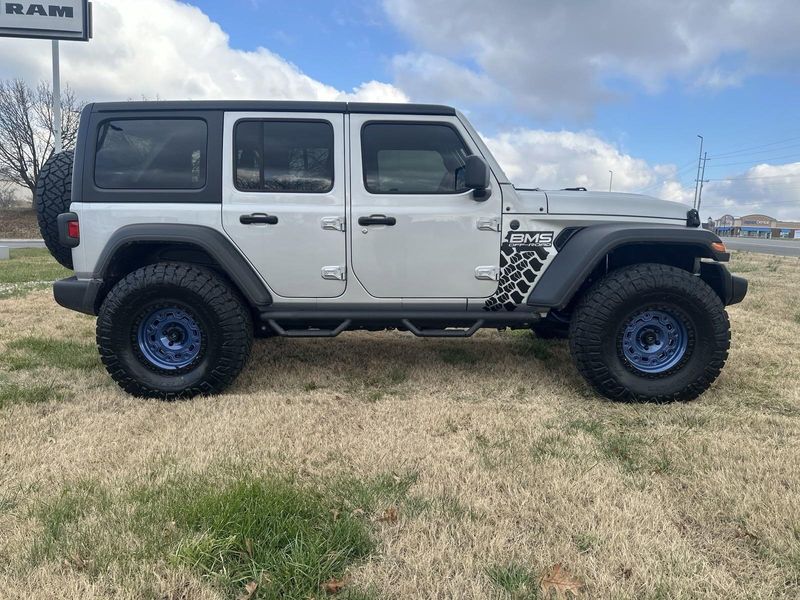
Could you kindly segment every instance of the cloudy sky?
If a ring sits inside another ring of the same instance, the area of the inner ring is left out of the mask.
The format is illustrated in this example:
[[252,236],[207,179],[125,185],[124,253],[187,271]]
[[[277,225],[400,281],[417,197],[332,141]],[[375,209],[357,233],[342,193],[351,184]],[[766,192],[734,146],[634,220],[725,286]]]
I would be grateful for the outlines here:
[[[94,0],[94,40],[62,43],[62,78],[85,100],[147,98],[176,99],[234,98],[444,102],[456,105],[469,115],[515,183],[546,188],[582,185],[592,189],[608,189],[609,169],[614,171],[614,190],[642,192],[672,200],[693,201],[699,133],[705,136],[709,159],[703,196],[704,216],[761,212],[800,220],[800,6],[796,0],[561,0],[557,2],[532,0],[347,0],[343,1],[211,0]],[[0,76],[36,81],[50,76],[49,42],[0,38]]]

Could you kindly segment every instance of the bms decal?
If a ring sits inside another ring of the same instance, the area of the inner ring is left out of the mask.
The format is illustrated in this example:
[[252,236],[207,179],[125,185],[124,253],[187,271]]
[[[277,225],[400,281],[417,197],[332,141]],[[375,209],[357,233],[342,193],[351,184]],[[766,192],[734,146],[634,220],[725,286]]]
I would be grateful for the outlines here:
[[553,240],[553,232],[523,232],[511,231],[507,236],[506,242],[512,248],[518,251],[534,251],[534,248],[547,248],[552,246]]
[[518,305],[522,304],[530,291],[549,254],[552,247],[554,235],[553,231],[509,231],[501,245],[500,268],[500,276],[496,293],[485,301],[484,310],[488,311],[515,310]]

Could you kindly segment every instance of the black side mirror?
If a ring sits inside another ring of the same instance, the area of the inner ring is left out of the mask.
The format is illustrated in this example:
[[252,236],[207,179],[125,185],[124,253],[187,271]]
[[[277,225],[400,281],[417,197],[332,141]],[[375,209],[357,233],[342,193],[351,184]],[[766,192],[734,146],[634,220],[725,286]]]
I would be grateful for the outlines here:
[[471,155],[466,158],[464,178],[465,186],[470,189],[472,189],[475,200],[484,201],[490,197],[492,191],[489,189],[490,181],[490,174],[488,166],[484,159],[476,155]]

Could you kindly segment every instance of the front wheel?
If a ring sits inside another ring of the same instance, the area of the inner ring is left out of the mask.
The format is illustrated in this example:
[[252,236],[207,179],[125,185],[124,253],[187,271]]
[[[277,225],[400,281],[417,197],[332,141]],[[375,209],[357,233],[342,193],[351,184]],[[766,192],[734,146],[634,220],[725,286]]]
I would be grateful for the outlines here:
[[209,270],[192,265],[159,263],[141,268],[129,274],[114,286],[102,304],[97,323],[97,342],[102,360],[112,378],[126,391],[136,396],[166,399],[186,398],[201,394],[213,394],[222,391],[233,381],[245,364],[252,342],[252,324],[249,312],[233,289],[224,281]]
[[730,342],[729,320],[722,303],[716,293],[700,278],[678,268],[657,264],[639,264],[613,271],[589,290],[576,309],[570,326],[570,349],[578,370],[599,393],[613,400],[665,402],[694,399],[704,392],[717,378],[727,358]]

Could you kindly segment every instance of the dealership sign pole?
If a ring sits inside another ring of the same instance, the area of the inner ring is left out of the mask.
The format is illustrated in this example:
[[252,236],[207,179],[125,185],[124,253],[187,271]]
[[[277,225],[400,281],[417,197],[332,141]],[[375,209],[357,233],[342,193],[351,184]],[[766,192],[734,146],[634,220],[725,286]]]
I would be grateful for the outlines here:
[[12,1],[0,0],[0,37],[38,38],[51,40],[53,77],[52,102],[55,148],[56,153],[62,151],[59,47],[59,40],[88,41],[92,35],[91,3],[86,0],[20,1]]
[[59,40],[51,40],[52,48],[52,59],[53,81],[52,94],[53,116],[55,144],[54,153],[60,153],[62,149],[61,112],[60,79]]

